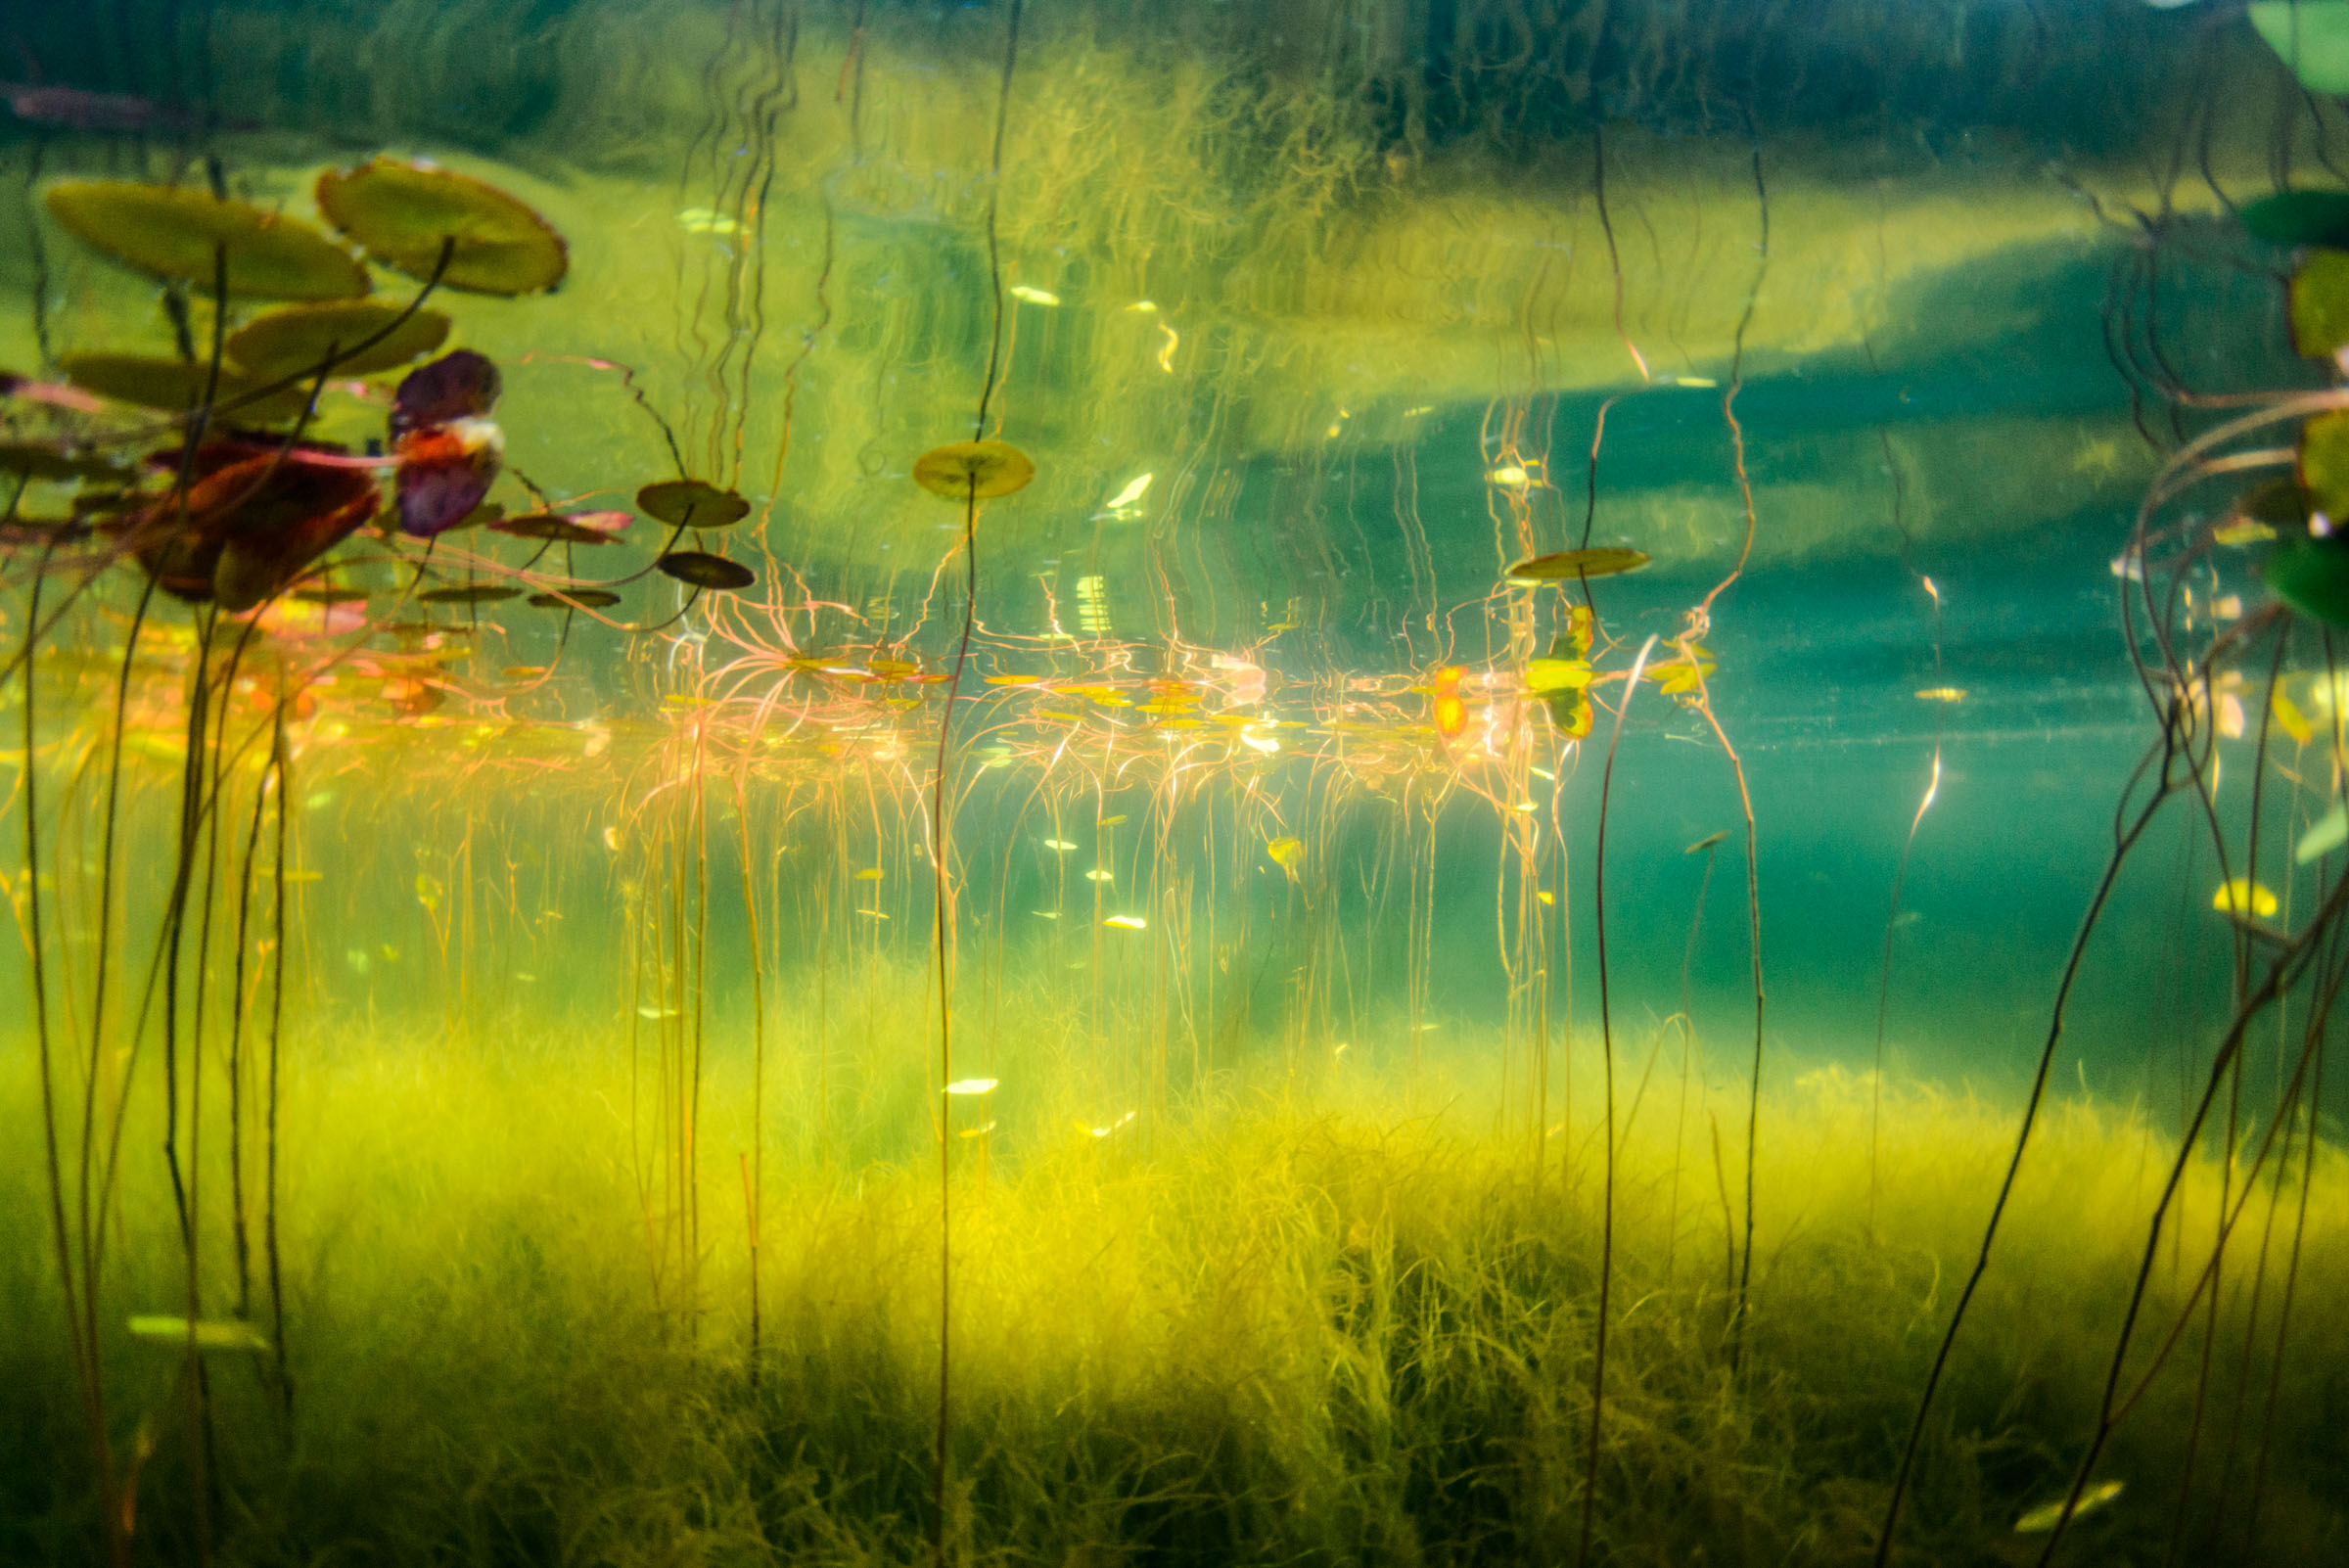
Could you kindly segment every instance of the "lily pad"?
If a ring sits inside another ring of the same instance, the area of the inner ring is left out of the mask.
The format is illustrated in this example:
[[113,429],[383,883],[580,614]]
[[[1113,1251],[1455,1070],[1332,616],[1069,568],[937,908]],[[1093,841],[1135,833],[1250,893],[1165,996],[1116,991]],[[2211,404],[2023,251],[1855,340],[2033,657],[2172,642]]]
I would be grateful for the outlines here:
[[2257,0],[2247,8],[2252,26],[2309,91],[2331,95],[2349,93],[2349,4],[2341,0]]
[[567,609],[576,607],[596,609],[608,608],[621,603],[621,595],[610,590],[594,588],[578,588],[560,592],[539,592],[530,594],[528,602],[533,607]]
[[[397,368],[438,349],[451,328],[448,316],[424,308],[404,315],[400,306],[376,300],[288,306],[259,317],[233,333],[224,344],[228,355],[238,366],[263,382],[313,374],[333,354],[336,374],[362,376]],[[355,354],[350,350],[381,334],[381,341]]]
[[315,193],[320,209],[337,228],[351,236],[377,260],[419,280],[432,277],[446,246],[449,259],[438,275],[442,287],[511,297],[554,288],[568,272],[567,247],[558,232],[526,204],[484,182],[432,164],[378,158],[349,172],[329,169],[319,177]]
[[756,575],[747,567],[719,556],[696,551],[675,551],[660,557],[654,564],[665,575],[698,588],[724,591],[747,587],[756,581]]
[[1560,552],[1518,562],[1509,567],[1505,575],[1510,581],[1533,582],[1580,579],[1623,574],[1645,567],[1650,559],[1644,552],[1625,547],[1597,547],[1589,549]]
[[522,590],[503,583],[471,583],[446,586],[424,591],[417,596],[421,602],[439,604],[479,604],[499,602],[520,596]]
[[992,439],[950,443],[926,452],[913,464],[912,479],[924,489],[948,500],[987,499],[1014,493],[1034,481],[1035,465],[1025,453],[1007,443]]
[[58,222],[95,249],[148,275],[211,289],[221,255],[225,253],[227,291],[232,297],[304,300],[355,299],[369,293],[370,281],[364,266],[309,225],[241,202],[217,200],[207,191],[118,181],[69,181],[51,186],[44,200]]
[[2294,351],[2308,358],[2329,358],[2349,341],[2349,253],[2319,249],[2309,254],[2289,282],[2288,314]]
[[2301,428],[2296,476],[2300,486],[2316,510],[2337,524],[2349,524],[2349,411],[2324,412],[2308,419]]
[[2290,248],[2311,246],[2349,250],[2349,192],[2324,191],[2286,191],[2244,205],[2238,215],[2247,233],[2270,244]]
[[[162,356],[91,351],[69,353],[61,357],[60,366],[69,383],[107,399],[181,414],[202,403],[208,382],[207,366]],[[215,389],[215,403],[224,418],[253,424],[275,424],[299,418],[307,402],[306,390],[290,388],[255,398],[252,396],[263,385],[224,366]]]
[[97,479],[122,479],[128,471],[105,457],[92,453],[76,453],[39,443],[9,441],[0,443],[0,474],[51,482]]
[[721,489],[695,479],[649,484],[638,490],[636,500],[638,508],[656,521],[674,527],[710,529],[731,526],[746,517],[751,509],[749,501],[733,490]]
[[2324,538],[2303,537],[2282,542],[2268,555],[2260,573],[2271,592],[2293,610],[2330,625],[2349,626],[2349,543]]
[[[490,524],[492,530],[514,536],[577,544],[598,545],[614,542],[629,520],[629,514],[609,512],[571,515],[538,512]],[[603,520],[618,519],[617,525]]]

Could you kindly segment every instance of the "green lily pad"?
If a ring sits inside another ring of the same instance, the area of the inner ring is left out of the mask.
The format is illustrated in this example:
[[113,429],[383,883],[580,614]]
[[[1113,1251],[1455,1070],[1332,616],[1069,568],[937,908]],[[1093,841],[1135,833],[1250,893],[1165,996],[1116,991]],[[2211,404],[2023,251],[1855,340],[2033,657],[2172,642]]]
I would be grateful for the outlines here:
[[[362,300],[293,305],[256,318],[228,337],[227,354],[239,367],[262,382],[311,374],[334,354],[333,369],[344,376],[363,376],[403,366],[439,347],[451,327],[447,315],[425,309],[410,311],[391,302]],[[380,341],[362,351],[351,351],[381,334]]]
[[2310,254],[2292,278],[2289,286],[2288,312],[2294,351],[2308,358],[2328,358],[2349,342],[2349,252],[2321,249]]
[[2257,0],[2247,8],[2252,25],[2303,85],[2313,92],[2335,95],[2349,93],[2349,0]]
[[658,570],[676,580],[707,590],[731,591],[752,585],[757,579],[752,570],[732,561],[707,553],[694,551],[673,551],[659,557],[654,564]]
[[2316,510],[2338,523],[2349,523],[2349,410],[2319,413],[2302,426],[2297,466],[2297,480]]
[[2258,200],[2241,208],[2239,215],[2246,231],[2256,238],[2280,247],[2324,247],[2349,250],[2349,192],[2322,191],[2288,191]]
[[717,488],[701,481],[687,480],[656,483],[643,486],[637,493],[637,508],[657,521],[671,526],[711,529],[730,526],[742,520],[752,510],[749,502],[735,491]]
[[2329,538],[2301,538],[2283,542],[2270,553],[2262,569],[2262,577],[2272,592],[2291,609],[2333,626],[2349,626],[2349,544]]
[[523,590],[501,583],[468,583],[430,589],[416,595],[420,602],[438,604],[483,604],[498,602],[520,596]]

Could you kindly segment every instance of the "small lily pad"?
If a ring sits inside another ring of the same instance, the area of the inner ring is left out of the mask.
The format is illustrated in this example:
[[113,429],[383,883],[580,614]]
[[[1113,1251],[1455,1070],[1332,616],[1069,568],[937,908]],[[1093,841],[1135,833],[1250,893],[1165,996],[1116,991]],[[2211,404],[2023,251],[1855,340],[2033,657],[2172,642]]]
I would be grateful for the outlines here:
[[2286,191],[2245,205],[2238,214],[2247,233],[2267,243],[2288,248],[2313,246],[2349,250],[2349,192],[2320,191]]
[[95,453],[78,453],[60,447],[33,442],[0,441],[0,474],[49,482],[96,479],[122,479],[128,477],[128,470]]
[[2329,358],[2349,341],[2349,253],[2329,250],[2312,251],[2290,280],[2288,295],[2288,315],[2294,351],[2308,358]]
[[756,581],[756,575],[748,568],[725,558],[698,551],[677,551],[660,557],[655,564],[665,575],[698,588],[714,590],[734,590],[749,586]]
[[2333,626],[2349,626],[2349,543],[2327,538],[2304,537],[2285,541],[2273,549],[2262,566],[2261,575],[2270,590],[2291,609]]
[[732,526],[750,513],[750,503],[735,491],[718,488],[700,481],[686,480],[648,484],[637,492],[637,507],[654,520],[674,527],[712,529]]
[[534,513],[490,524],[493,530],[515,536],[570,543],[595,545],[613,542],[629,520],[629,514],[606,512],[573,515]]
[[1595,547],[1555,553],[1518,562],[1506,569],[1506,577],[1513,582],[1529,582],[1570,580],[1616,575],[1641,569],[1649,563],[1649,557],[1643,552],[1626,547]]
[[987,499],[1007,495],[1025,487],[1035,477],[1035,464],[1024,452],[1000,440],[977,440],[951,443],[928,451],[912,465],[912,479],[924,489],[948,500]]
[[530,595],[528,602],[534,608],[608,608],[621,603],[621,596],[609,590],[593,588],[579,588],[561,592],[539,592]]
[[[357,377],[397,368],[438,349],[451,328],[448,316],[427,309],[409,311],[387,301],[365,300],[286,306],[255,319],[229,336],[225,346],[229,357],[240,367],[261,381],[311,375],[332,357],[334,373]],[[365,350],[357,347],[371,339],[379,339]]]
[[2321,413],[2307,420],[2302,427],[2297,461],[2297,480],[2315,510],[2338,524],[2349,524],[2349,410]]
[[438,604],[478,604],[498,602],[520,596],[521,590],[510,585],[498,583],[470,583],[426,590],[417,596],[421,602]]
[[2349,4],[2338,0],[2257,0],[2247,8],[2252,26],[2309,91],[2330,95],[2349,93]]

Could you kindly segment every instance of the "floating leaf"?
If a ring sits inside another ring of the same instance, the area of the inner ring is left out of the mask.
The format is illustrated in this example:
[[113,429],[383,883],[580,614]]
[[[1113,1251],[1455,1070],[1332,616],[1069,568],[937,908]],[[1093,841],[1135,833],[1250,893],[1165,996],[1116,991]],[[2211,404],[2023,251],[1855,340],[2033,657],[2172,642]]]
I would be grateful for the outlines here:
[[371,284],[364,266],[308,225],[241,202],[219,200],[207,191],[115,181],[70,181],[50,187],[44,201],[60,223],[94,248],[152,277],[185,282],[207,291],[214,286],[224,256],[227,292],[232,297],[306,300],[353,299],[366,295]]
[[1533,582],[1578,579],[1610,576],[1637,570],[1649,564],[1649,557],[1643,552],[1626,547],[1595,547],[1589,549],[1560,552],[1518,562],[1509,567],[1505,575],[1510,581]]
[[1562,738],[1579,740],[1590,734],[1595,715],[1586,691],[1579,688],[1555,690],[1544,697],[1544,701],[1553,723]]
[[1007,495],[1025,487],[1035,477],[1034,461],[1010,444],[992,439],[951,443],[932,449],[914,463],[911,478],[924,489],[948,500],[987,499]]
[[416,279],[431,278],[446,247],[449,258],[438,274],[442,287],[509,297],[554,288],[568,272],[567,249],[560,235],[527,205],[483,181],[427,163],[377,158],[349,172],[329,169],[318,178],[315,193],[319,208],[336,227],[355,239],[376,259]]
[[676,551],[661,556],[654,565],[667,576],[699,588],[716,590],[734,590],[749,586],[756,580],[756,575],[748,568],[721,557],[697,551]]
[[192,364],[172,357],[81,350],[61,356],[60,367],[71,385],[113,400],[175,413],[193,409],[203,402],[208,388],[227,418],[251,424],[275,424],[299,418],[308,401],[305,389],[287,388],[255,399],[253,395],[264,385],[225,366],[214,385],[205,364]]
[[578,544],[597,545],[613,542],[631,519],[625,512],[600,512],[566,516],[552,513],[537,513],[491,523],[490,527],[499,531],[515,536]]
[[2335,410],[2315,415],[2302,425],[2297,461],[2297,479],[2315,510],[2333,520],[2349,523],[2349,410]]
[[509,585],[497,583],[469,583],[426,590],[417,596],[421,602],[439,604],[479,604],[498,602],[520,596],[521,590]]
[[73,453],[52,445],[15,441],[0,442],[0,474],[47,482],[99,479],[128,479],[127,470],[100,455]]
[[2288,290],[2288,317],[2294,351],[2308,358],[2329,358],[2349,341],[2349,253],[2320,249],[2310,254],[2291,278]]
[[2245,205],[2237,213],[2247,233],[2267,243],[2288,248],[2315,247],[2349,249],[2349,193],[2326,191],[2286,191]]
[[710,529],[731,526],[746,517],[751,509],[749,501],[733,490],[721,489],[695,479],[658,483],[645,485],[636,494],[637,507],[648,516],[668,526]]
[[2286,540],[2269,554],[2260,572],[2268,587],[2290,608],[2331,625],[2349,626],[2349,544],[2325,537]]
[[[224,346],[229,359],[261,381],[314,375],[332,355],[334,373],[360,376],[397,368],[438,349],[451,328],[448,316],[425,308],[409,312],[386,300],[360,300],[292,305],[258,317],[229,336]],[[381,339],[360,352],[351,350],[381,334]]]
[[2254,28],[2309,91],[2330,95],[2349,93],[2349,4],[2338,0],[2257,0],[2247,8]]
[[608,590],[593,588],[578,588],[559,592],[539,592],[530,595],[528,602],[535,608],[608,608],[621,602],[621,596]]

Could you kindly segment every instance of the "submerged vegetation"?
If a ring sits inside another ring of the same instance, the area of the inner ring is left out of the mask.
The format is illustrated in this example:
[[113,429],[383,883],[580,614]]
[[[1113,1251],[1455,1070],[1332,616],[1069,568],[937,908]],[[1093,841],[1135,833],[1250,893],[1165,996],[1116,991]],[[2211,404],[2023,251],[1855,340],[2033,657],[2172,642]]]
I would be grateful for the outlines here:
[[[0,257],[0,633],[13,948],[1,979],[0,1292],[0,1559],[33,1562],[607,1561],[2303,1562],[2349,1547],[2348,1362],[2322,1324],[2349,1301],[2349,1197],[2329,1042],[2349,956],[2348,696],[2333,639],[2349,623],[2349,218],[2327,28],[2084,0],[2069,21],[1963,4],[635,6],[117,7],[91,37],[44,16],[18,41],[37,80],[8,89],[22,200]],[[384,95],[394,45],[416,107]]]

